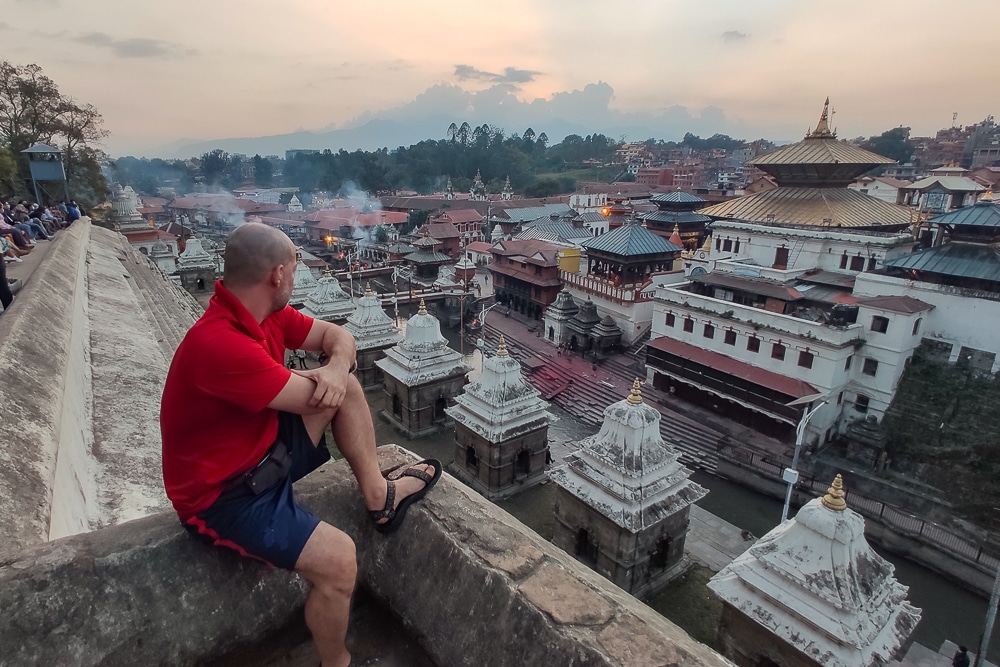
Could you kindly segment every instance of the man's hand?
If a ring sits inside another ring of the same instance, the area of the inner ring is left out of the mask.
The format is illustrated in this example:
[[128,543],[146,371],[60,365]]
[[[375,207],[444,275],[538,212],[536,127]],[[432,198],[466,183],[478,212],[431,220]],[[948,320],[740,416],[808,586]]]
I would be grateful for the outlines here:
[[292,370],[294,374],[309,379],[315,383],[315,390],[309,401],[309,406],[322,409],[337,407],[341,405],[346,394],[346,388],[349,376],[348,369],[342,359],[329,359],[326,364],[318,368],[309,370]]

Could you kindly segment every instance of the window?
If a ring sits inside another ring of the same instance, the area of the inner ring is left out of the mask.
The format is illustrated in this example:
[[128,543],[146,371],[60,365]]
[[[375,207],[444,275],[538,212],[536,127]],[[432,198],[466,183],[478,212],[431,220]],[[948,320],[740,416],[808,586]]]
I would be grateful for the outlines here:
[[723,242],[723,251],[728,252],[732,251],[732,240],[730,239],[725,239]]
[[716,241],[716,249],[717,251],[721,250],[721,239],[717,238]]
[[886,333],[888,326],[889,322],[888,318],[881,316],[872,316],[871,331],[881,333]]
[[859,412],[863,413],[867,413],[869,408],[869,404],[870,398],[867,396],[862,394],[858,394],[855,400],[854,408]]
[[921,326],[922,320],[922,318],[918,318],[914,323],[912,331],[912,335],[918,335]]
[[740,249],[740,240],[737,238],[735,241],[734,247],[734,251],[735,253],[739,253]]
[[760,339],[755,336],[750,336],[747,341],[747,350],[755,353],[759,352],[760,346]]
[[813,365],[814,355],[807,351],[800,351],[798,361],[798,366],[811,369]]
[[844,394],[843,390],[838,394],[837,403],[839,405],[842,403]]
[[860,271],[864,270],[865,259],[860,254],[851,258],[850,267],[850,271]]
[[848,356],[845,362],[844,370],[849,371],[851,367],[853,356]]
[[772,345],[771,358],[779,360],[784,360],[786,347],[780,343],[775,343]]
[[673,327],[675,326],[675,314],[667,312],[666,316],[665,321],[666,326]]
[[848,257],[846,251],[845,251],[841,258],[840,263],[840,268],[842,269],[846,269],[848,264]]
[[694,320],[689,317],[685,317],[683,324],[683,330],[686,332],[693,332]]
[[714,338],[714,331],[715,327],[710,323],[706,323],[704,326],[703,334],[705,338],[709,338],[710,339]]
[[878,365],[878,361],[872,358],[865,358],[863,363],[862,372],[863,373],[870,376],[875,376],[877,372]]
[[737,335],[734,330],[726,330],[724,338],[724,344],[731,345],[735,346],[736,342]]
[[869,271],[873,271],[876,267],[877,261],[876,257],[872,256],[868,258],[868,265],[867,270]]

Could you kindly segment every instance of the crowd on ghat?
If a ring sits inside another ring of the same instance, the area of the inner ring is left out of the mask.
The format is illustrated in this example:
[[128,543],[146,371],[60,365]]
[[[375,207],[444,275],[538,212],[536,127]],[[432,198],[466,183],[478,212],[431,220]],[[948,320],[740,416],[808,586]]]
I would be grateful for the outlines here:
[[60,230],[68,226],[81,217],[80,207],[73,201],[44,206],[22,200],[0,203],[0,252],[3,256],[3,262],[0,262],[0,305],[4,310],[8,308],[13,299],[6,273],[6,263],[11,262],[22,262],[21,257],[31,252],[37,242],[44,240],[49,241]]

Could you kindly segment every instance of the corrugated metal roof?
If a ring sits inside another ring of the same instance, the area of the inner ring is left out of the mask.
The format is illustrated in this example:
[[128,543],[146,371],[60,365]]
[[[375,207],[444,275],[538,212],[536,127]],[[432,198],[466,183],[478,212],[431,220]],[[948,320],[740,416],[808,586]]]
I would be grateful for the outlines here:
[[574,220],[578,220],[584,223],[591,222],[599,222],[603,221],[607,218],[599,212],[585,212],[578,215]]
[[941,246],[925,249],[884,262],[884,266],[907,270],[915,270],[938,274],[996,282],[1000,282],[1000,249],[990,246],[965,243],[949,243]]
[[700,209],[698,212],[712,217],[747,221],[765,224],[771,223],[833,227],[876,227],[888,225],[908,225],[911,221],[910,209],[883,201],[848,188],[817,188],[779,187]]
[[549,241],[557,241],[570,243],[593,237],[587,228],[579,228],[566,221],[547,221],[538,223],[524,229],[513,237],[518,240],[531,239],[539,239]]
[[894,164],[895,160],[881,156],[830,136],[810,136],[801,141],[748,161],[746,164],[755,166],[770,165],[835,164],[852,164],[867,165]]
[[408,262],[423,264],[431,264],[435,263],[448,262],[453,261],[448,256],[436,251],[418,250],[418,251],[405,255],[404,259]]
[[583,242],[583,247],[616,255],[625,256],[653,255],[678,252],[682,249],[638,224],[626,224],[614,230]]
[[931,222],[947,225],[956,226],[991,227],[1000,227],[1000,209],[993,201],[981,201],[971,206],[967,206],[932,218]]
[[536,207],[514,208],[504,209],[494,216],[495,220],[501,213],[504,217],[504,221],[511,221],[519,223],[539,219],[537,218],[550,216],[555,213],[561,215],[576,215],[576,212],[566,204],[552,204]]
[[746,277],[718,271],[713,271],[708,273],[688,276],[690,281],[709,285],[728,288],[775,298],[786,301],[794,301],[804,297],[792,284],[765,279]]
[[908,190],[924,191],[932,188],[936,185],[940,185],[944,189],[952,191],[969,192],[984,192],[986,188],[970,178],[958,176],[930,176],[905,187]]
[[704,214],[689,212],[654,211],[640,216],[642,220],[674,224],[679,223],[684,223],[711,222],[712,218]]
[[701,198],[677,189],[677,191],[656,195],[650,198],[652,202],[693,204],[696,203],[705,203],[708,201]]

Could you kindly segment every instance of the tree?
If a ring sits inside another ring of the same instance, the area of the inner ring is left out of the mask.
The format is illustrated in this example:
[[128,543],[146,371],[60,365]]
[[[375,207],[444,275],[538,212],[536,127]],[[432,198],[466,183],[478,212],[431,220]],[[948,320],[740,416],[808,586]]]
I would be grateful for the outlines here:
[[909,140],[910,128],[901,126],[886,131],[877,136],[872,136],[861,144],[862,148],[897,161],[901,164],[910,162],[914,151],[913,145]]
[[229,154],[221,149],[214,149],[216,150],[203,154],[201,158],[201,173],[206,185],[217,185],[221,183],[222,179],[230,164],[230,158]]
[[446,134],[447,138],[453,143],[456,139],[456,135],[458,131],[456,124],[452,122],[447,129]]
[[374,237],[376,243],[385,244],[388,240],[388,231],[384,225],[378,225],[375,230]]
[[62,95],[54,81],[47,77],[37,64],[15,65],[7,61],[0,61],[0,143],[7,148],[17,164],[21,178],[14,180],[15,189],[21,194],[27,194],[25,184],[29,176],[28,163],[22,151],[40,142],[64,149],[67,184],[74,197],[90,206],[110,195],[100,168],[100,162],[105,155],[95,146],[109,134],[102,127],[103,119],[92,105],[79,103]]
[[255,154],[252,160],[254,175],[254,179],[256,184],[261,187],[270,187],[273,182],[273,167],[270,161],[262,157],[258,154]]

